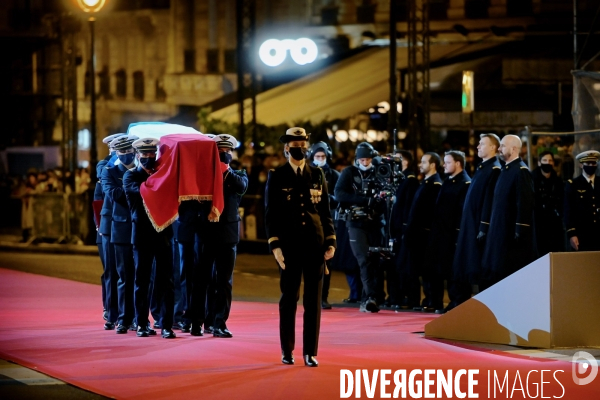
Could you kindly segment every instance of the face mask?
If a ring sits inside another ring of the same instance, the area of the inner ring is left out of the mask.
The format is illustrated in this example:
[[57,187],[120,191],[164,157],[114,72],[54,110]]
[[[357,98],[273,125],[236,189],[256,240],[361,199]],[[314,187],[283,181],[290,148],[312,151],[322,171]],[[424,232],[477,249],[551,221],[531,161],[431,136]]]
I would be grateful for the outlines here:
[[359,166],[359,169],[363,171],[367,171],[372,168],[372,166],[374,165],[370,164],[367,166],[366,167],[359,163],[358,168]]
[[219,155],[220,161],[226,164],[230,164],[230,163],[232,160],[232,154],[225,152],[220,152]]
[[541,164],[540,169],[545,173],[549,173],[553,170],[553,166],[550,164]]
[[135,157],[135,154],[133,153],[128,153],[126,154],[118,155],[118,158],[123,165],[128,166],[126,165],[131,165],[134,161]]
[[319,161],[317,160],[313,160],[314,165],[317,167],[324,167],[326,164],[326,160]]
[[304,159],[307,153],[308,149],[303,147],[290,147],[289,152],[290,156],[297,161],[300,161]]
[[583,169],[588,176],[591,176],[595,174],[597,169],[597,166],[589,166],[585,165],[584,164]]
[[139,158],[139,164],[144,168],[147,170],[151,170],[154,167],[156,159],[153,157],[145,157],[143,158]]

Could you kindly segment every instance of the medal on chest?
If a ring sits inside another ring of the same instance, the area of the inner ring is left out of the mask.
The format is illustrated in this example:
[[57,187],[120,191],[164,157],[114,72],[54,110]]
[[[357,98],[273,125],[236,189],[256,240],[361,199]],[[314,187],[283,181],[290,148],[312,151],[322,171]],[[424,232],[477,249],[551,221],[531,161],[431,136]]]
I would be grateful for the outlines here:
[[313,188],[310,189],[311,199],[312,202],[316,204],[316,203],[320,202],[322,193],[322,186],[316,183],[313,183]]

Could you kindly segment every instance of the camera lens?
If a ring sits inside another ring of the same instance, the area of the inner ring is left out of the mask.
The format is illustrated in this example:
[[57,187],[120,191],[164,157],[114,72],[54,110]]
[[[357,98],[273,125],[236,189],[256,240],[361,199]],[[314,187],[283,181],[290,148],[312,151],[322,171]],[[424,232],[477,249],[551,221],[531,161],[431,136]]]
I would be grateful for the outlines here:
[[391,173],[391,168],[390,166],[385,164],[382,164],[377,167],[377,176],[380,178],[386,178],[390,177]]

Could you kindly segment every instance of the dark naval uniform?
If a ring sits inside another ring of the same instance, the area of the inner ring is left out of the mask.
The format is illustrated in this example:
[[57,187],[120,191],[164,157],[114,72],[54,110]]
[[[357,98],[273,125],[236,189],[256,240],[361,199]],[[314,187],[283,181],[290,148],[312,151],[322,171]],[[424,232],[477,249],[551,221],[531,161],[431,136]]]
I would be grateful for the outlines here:
[[[419,278],[423,273],[424,266],[431,228],[433,223],[433,214],[434,208],[442,183],[439,174],[435,173],[422,181],[414,196],[410,209],[399,258],[398,269],[399,275],[406,284],[405,287],[409,305],[418,306],[420,302],[420,287]],[[430,299],[423,299],[423,306],[427,306]]]
[[563,215],[564,185],[562,180],[553,169],[549,178],[544,177],[539,167],[532,172],[535,192],[535,234],[539,257],[551,252],[565,252],[565,232],[563,224]]
[[537,254],[533,228],[534,220],[534,190],[532,177],[528,167],[518,158],[503,166],[495,188],[489,231],[483,255],[480,285],[480,290],[484,290],[534,261]]
[[[285,270],[280,268],[280,288],[282,293],[279,304],[280,322],[280,337],[282,353],[291,354],[295,346],[295,318],[302,275],[304,277],[304,291],[303,300],[304,312],[303,355],[317,356],[321,309],[321,290],[324,267],[324,254],[328,247],[336,245],[336,238],[329,207],[329,197],[324,175],[321,169],[309,165],[305,162],[301,176],[297,175],[291,164],[287,163],[269,172],[265,194],[265,221],[270,250],[280,248],[284,257]],[[311,196],[311,189],[322,190],[321,197]]]
[[448,292],[452,294],[452,267],[465,198],[471,181],[467,171],[463,171],[454,176],[446,178],[441,187],[434,210],[434,217],[430,235],[428,257],[424,274],[427,278],[423,280],[431,283],[425,292],[425,297],[430,298],[431,308],[438,310],[443,310],[444,286],[444,280],[448,280]]
[[[328,191],[329,195],[329,202],[332,221],[335,221],[335,215],[338,203],[334,196],[334,189],[336,185],[340,175],[338,171],[332,168],[327,164],[320,168],[323,170],[327,184]],[[330,272],[330,273],[324,276],[322,298],[323,302],[327,302],[328,298],[330,285],[332,266],[335,265],[338,254],[336,254],[333,259],[327,260],[326,264]]]
[[564,215],[568,238],[576,236],[579,241],[579,251],[600,251],[600,180],[597,175],[594,179],[594,188],[583,174],[576,178],[568,180],[565,186],[565,194]]
[[[116,265],[114,244],[111,241],[111,231],[112,223],[113,203],[112,199],[106,192],[101,184],[101,190],[104,196],[104,202],[100,214],[100,222],[98,232],[101,236],[103,256],[105,268],[104,271],[104,277],[106,297],[107,322],[115,324],[119,317],[118,286],[119,277]],[[101,178],[107,170],[105,166],[99,175]]]
[[483,245],[479,243],[477,238],[480,232],[487,234],[491,217],[495,186],[501,170],[501,166],[496,156],[479,164],[469,186],[465,199],[457,242],[456,252],[453,263],[453,276],[456,291],[453,296],[457,306],[471,297],[471,284],[478,283],[480,274],[483,251]]
[[123,164],[119,164],[111,168],[104,169],[102,173],[102,183],[103,189],[112,206],[112,221],[110,235],[110,241],[114,246],[116,267],[119,277],[118,283],[119,313],[118,324],[129,327],[132,323],[134,318],[134,287],[135,271],[131,241],[132,230],[131,215],[123,187],[123,177],[127,169]]
[[[99,230],[100,221],[96,221],[96,215],[94,212],[94,221],[97,227],[96,242],[99,253],[100,258],[103,268],[103,272],[101,276],[102,298],[103,308],[105,312],[105,316],[108,318],[107,308],[106,289],[106,267],[104,259],[104,252],[102,242],[102,237]],[[99,177],[94,189],[93,201],[104,201],[104,194],[102,190],[102,186]],[[97,176],[100,177],[103,169],[106,165],[111,156],[110,155],[103,160],[99,161],[96,167],[97,172]]]
[[130,239],[133,246],[133,254],[135,262],[135,310],[136,320],[139,327],[146,328],[149,324],[148,316],[149,312],[149,300],[150,278],[154,262],[155,266],[154,292],[157,296],[155,300],[160,308],[160,314],[159,325],[164,329],[171,329],[173,322],[174,303],[172,239],[173,233],[171,225],[159,233],[153,227],[144,207],[139,187],[151,176],[140,166],[126,172],[123,177],[123,185],[131,211],[132,229]]
[[390,298],[390,304],[401,306],[405,303],[406,289],[404,286],[404,282],[398,275],[398,264],[401,263],[400,256],[402,244],[402,238],[404,234],[410,212],[410,208],[415,194],[419,187],[420,183],[416,172],[407,169],[402,172],[404,178],[400,183],[395,194],[396,199],[393,205],[390,220],[390,230],[391,236],[395,241],[394,258],[390,264],[395,269],[397,281],[394,288],[394,281],[390,282],[389,276],[394,276],[388,270],[388,291]]
[[[248,185],[248,179],[244,170],[233,170],[229,169],[225,172],[223,181],[224,199],[224,207],[217,223],[209,222],[207,218],[201,222],[200,229],[202,241],[202,247],[200,259],[200,267],[205,276],[199,277],[203,281],[197,281],[198,274],[194,274],[194,280],[192,297],[193,323],[203,321],[206,326],[212,326],[215,331],[219,329],[223,331],[227,329],[226,323],[230,313],[232,297],[233,272],[236,258],[237,246],[239,239],[239,226],[240,218],[238,210],[239,205]],[[214,321],[204,320],[204,316],[206,293],[206,288],[213,274],[213,264],[215,273],[214,288],[214,293],[209,293],[215,298],[209,304],[208,316],[214,316]]]

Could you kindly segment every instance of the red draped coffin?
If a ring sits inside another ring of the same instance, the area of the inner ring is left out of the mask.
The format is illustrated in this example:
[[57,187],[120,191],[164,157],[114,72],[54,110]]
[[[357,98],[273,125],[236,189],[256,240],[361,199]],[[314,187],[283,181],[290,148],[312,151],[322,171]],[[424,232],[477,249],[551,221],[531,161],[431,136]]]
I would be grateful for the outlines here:
[[148,216],[157,231],[162,231],[172,223],[178,216],[178,207],[180,202],[188,200],[203,201],[212,201],[212,213],[219,217],[223,209],[224,204],[222,175],[217,147],[214,141],[204,136],[195,134],[174,134],[161,137],[160,142],[160,157],[157,161],[156,172],[142,185],[140,190]]

